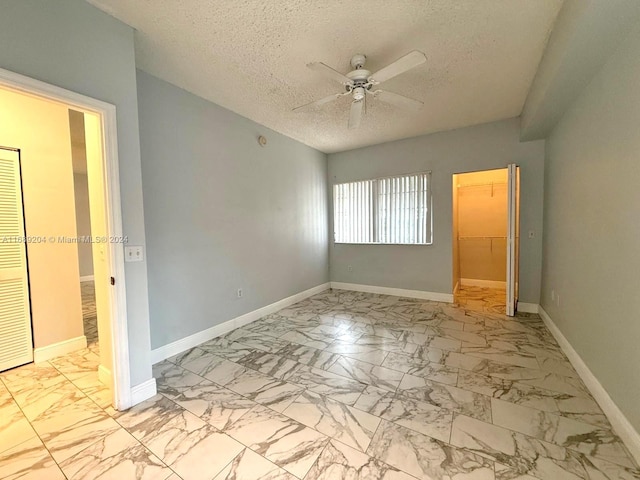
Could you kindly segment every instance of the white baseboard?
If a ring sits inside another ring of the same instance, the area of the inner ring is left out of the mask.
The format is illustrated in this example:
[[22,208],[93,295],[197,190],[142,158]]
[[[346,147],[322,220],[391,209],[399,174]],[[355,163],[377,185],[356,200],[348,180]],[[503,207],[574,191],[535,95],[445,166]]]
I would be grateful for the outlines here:
[[518,302],[517,307],[517,311],[525,313],[533,313],[538,314],[539,312],[539,308],[540,308],[538,304],[528,303],[522,302]]
[[131,407],[146,400],[156,395],[157,391],[156,382],[155,378],[151,378],[151,379],[144,382],[131,388]]
[[609,420],[614,430],[622,440],[638,463],[640,463],[640,434],[631,424],[622,412],[611,398],[608,393],[556,325],[544,309],[540,305],[539,312],[541,317],[559,344],[565,354]]
[[497,281],[477,279],[461,278],[460,283],[461,286],[472,286],[486,288],[493,288],[502,289],[506,290],[506,281]]
[[271,304],[222,323],[171,343],[155,349],[151,351],[151,357],[152,365],[170,357],[194,347],[202,343],[222,335],[277,311],[287,307],[330,288],[330,283],[325,283],[283,299]]
[[383,287],[367,285],[338,282],[331,282],[331,288],[334,289],[347,290],[370,293],[404,297],[450,303],[454,303],[453,294],[446,293],[411,290],[387,287]]
[[80,282],[94,281],[94,275],[88,275],[86,276],[80,276]]
[[111,370],[106,367],[102,365],[99,365],[98,370],[98,378],[100,382],[107,386],[111,389],[113,389],[113,380],[111,372]]
[[35,348],[34,351],[34,362],[38,363],[79,350],[83,349],[87,347],[87,342],[86,338],[83,334],[82,336],[77,337],[66,340],[43,347]]

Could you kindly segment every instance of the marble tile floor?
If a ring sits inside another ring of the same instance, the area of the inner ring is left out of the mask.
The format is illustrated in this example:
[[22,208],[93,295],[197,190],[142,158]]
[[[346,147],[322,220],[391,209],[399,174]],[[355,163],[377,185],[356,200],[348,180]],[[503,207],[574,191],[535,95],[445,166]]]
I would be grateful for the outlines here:
[[492,313],[504,314],[506,311],[506,289],[490,288],[471,286],[462,286],[454,296],[455,303],[465,308],[471,308]]
[[101,401],[91,374],[66,359],[23,367],[0,374],[0,478],[63,478],[236,479],[284,479],[485,480],[640,479],[640,470],[538,316],[526,315],[510,318],[475,305],[463,306],[336,290],[322,293],[154,365],[159,395],[125,412],[116,412]]
[[81,287],[81,292],[82,308],[84,333],[87,340],[87,345],[90,349],[98,345],[98,339],[97,316],[95,294],[95,286],[93,281],[84,281],[80,283]]

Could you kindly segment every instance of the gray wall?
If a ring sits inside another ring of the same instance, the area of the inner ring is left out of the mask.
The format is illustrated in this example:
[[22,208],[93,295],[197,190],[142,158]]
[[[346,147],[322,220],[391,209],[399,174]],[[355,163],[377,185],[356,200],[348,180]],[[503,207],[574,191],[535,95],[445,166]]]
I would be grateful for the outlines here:
[[[540,291],[541,242],[543,193],[544,141],[519,143],[519,120],[514,119],[408,139],[329,155],[329,184],[428,170],[432,171],[434,245],[426,246],[355,245],[335,245],[330,233],[330,277],[332,281],[446,293],[452,293],[452,173],[505,167],[508,163],[517,163],[521,168],[521,228],[524,234],[521,244],[521,302],[538,303]],[[528,230],[533,230],[536,235],[533,239],[525,238]],[[350,264],[354,271],[347,271]],[[334,232],[331,224],[328,232]]]
[[[139,108],[146,229],[148,242],[149,284],[152,347],[156,348],[328,281],[326,179],[326,155],[140,71],[138,75]],[[259,134],[268,137],[267,147],[260,147],[257,141]],[[235,292],[241,287],[245,295],[239,300]]]
[[[640,97],[637,92],[640,72],[640,28],[636,28],[565,114],[548,139],[545,172],[545,222],[543,275],[541,304],[636,429],[640,431],[640,378],[638,374],[640,327],[638,316],[640,309],[640,251],[639,247],[640,229]],[[560,306],[551,301],[552,288],[560,295]]]
[[[0,17],[0,67],[114,104],[117,108],[118,148],[120,167],[120,182],[124,233],[133,245],[144,245],[145,239],[140,162],[135,61],[132,29],[81,0],[3,0]],[[132,386],[151,379],[146,262],[125,264],[126,279],[131,377]]]

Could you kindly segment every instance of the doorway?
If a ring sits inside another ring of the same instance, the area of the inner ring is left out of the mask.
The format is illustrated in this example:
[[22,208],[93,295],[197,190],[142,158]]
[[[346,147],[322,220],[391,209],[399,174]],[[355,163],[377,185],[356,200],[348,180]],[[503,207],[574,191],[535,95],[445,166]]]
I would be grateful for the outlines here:
[[[29,280],[25,304],[32,308],[22,310],[22,331],[27,325],[32,335],[27,341],[31,358],[21,357],[13,366],[33,360],[37,363],[57,358],[70,369],[69,378],[83,376],[82,367],[70,364],[83,362],[83,358],[64,357],[75,353],[92,359],[85,364],[95,368],[95,378],[109,390],[109,403],[121,411],[131,406],[124,270],[124,259],[117,162],[117,143],[115,135],[115,107],[99,101],[4,70],[0,69],[0,92],[4,100],[11,98],[12,102],[3,102],[3,113],[0,117],[0,144],[6,144],[19,154],[22,182],[20,193],[24,201],[23,221],[24,225],[25,277]],[[50,113],[56,110],[56,119],[43,126],[43,115],[28,115],[38,103]],[[81,223],[77,206],[84,201],[89,204],[84,226],[89,229],[89,236],[76,227]],[[71,166],[73,148],[75,156],[80,142],[83,150],[84,171],[77,172],[76,158]],[[79,260],[89,255],[92,272],[80,275]],[[66,128],[67,156],[59,141],[52,151],[53,139],[60,140],[62,127]],[[11,304],[3,300],[0,304],[0,314],[9,310]],[[77,194],[84,175],[84,198],[79,200]],[[6,107],[15,102],[15,107],[10,113]],[[70,163],[62,167],[61,157]],[[71,138],[74,122],[76,139]],[[0,217],[6,217],[5,211],[0,211]],[[75,262],[69,261],[72,251]]]
[[517,304],[517,270],[518,260],[515,227],[517,225],[519,205],[516,184],[511,180],[519,175],[516,169],[511,173],[511,166],[506,168],[453,174],[452,179],[453,233],[453,289],[455,302],[467,308],[501,314],[514,315]]

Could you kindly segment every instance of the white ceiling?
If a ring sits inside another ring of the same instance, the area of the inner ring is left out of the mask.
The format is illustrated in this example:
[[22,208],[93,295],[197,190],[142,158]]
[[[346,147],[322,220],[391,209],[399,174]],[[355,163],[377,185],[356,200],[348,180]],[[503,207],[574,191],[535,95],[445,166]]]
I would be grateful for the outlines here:
[[[93,4],[136,29],[136,62],[141,69],[279,132],[328,153],[429,133],[513,117],[520,114],[562,0],[370,0],[366,1],[312,0],[88,0]],[[320,61],[342,72],[350,71],[349,60],[354,53],[363,53],[368,56],[367,69],[375,71],[414,49],[425,52],[428,62],[384,84],[385,89],[421,100],[426,104],[419,113],[406,112],[376,101],[369,102],[366,116],[358,130],[347,130],[349,97],[309,112],[293,113],[291,108],[340,91],[341,86],[305,68],[310,61]]]

